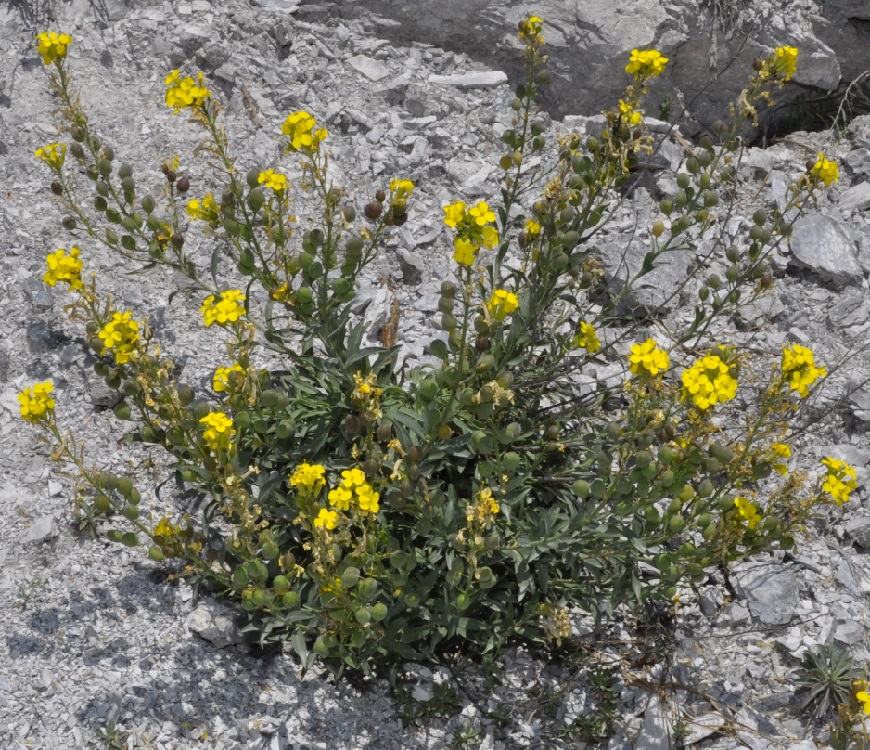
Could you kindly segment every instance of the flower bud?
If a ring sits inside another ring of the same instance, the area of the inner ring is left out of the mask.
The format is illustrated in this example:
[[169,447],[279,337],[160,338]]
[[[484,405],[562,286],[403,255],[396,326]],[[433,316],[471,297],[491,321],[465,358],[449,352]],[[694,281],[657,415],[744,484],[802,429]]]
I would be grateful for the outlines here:
[[64,228],[70,231],[74,230],[77,226],[76,221],[73,216],[67,216],[63,218],[61,223]]
[[356,217],[356,211],[353,205],[348,204],[341,209],[342,216],[345,222],[349,223],[354,221]]
[[63,193],[63,189],[59,182],[53,181],[50,186],[51,192],[55,195],[60,197]]
[[184,242],[184,237],[180,233],[176,233],[172,236],[171,241],[172,245],[177,249],[179,249],[183,246]]
[[386,198],[386,194],[384,190],[382,189],[378,189],[375,196],[377,202],[382,203],[384,202]]
[[383,210],[383,204],[379,201],[369,203],[365,207],[364,212],[367,218],[374,221],[380,216]]
[[177,190],[181,193],[185,193],[189,190],[190,184],[188,177],[186,175],[177,180],[176,186]]

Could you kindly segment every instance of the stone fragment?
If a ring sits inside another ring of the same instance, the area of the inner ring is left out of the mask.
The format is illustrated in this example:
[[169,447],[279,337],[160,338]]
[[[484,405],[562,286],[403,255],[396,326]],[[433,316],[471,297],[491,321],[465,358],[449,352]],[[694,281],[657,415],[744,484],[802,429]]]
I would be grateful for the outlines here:
[[507,75],[501,71],[478,71],[466,73],[446,75],[430,74],[428,79],[429,83],[439,85],[445,85],[461,87],[482,87],[499,85],[507,82]]
[[866,148],[861,148],[850,151],[844,158],[843,161],[852,171],[857,176],[870,176],[870,149]]
[[278,11],[290,14],[295,13],[301,4],[301,0],[250,0],[251,4],[259,7],[265,10],[274,11]]
[[107,408],[113,407],[120,402],[122,395],[117,391],[107,385],[104,379],[96,374],[92,368],[85,368],[85,381],[89,399],[92,405],[96,407]]
[[698,743],[716,732],[724,726],[725,720],[721,714],[711,713],[706,713],[692,718],[688,721],[689,729],[688,735],[684,739],[685,746],[690,746]]
[[243,643],[244,639],[238,627],[235,623],[233,611],[222,603],[212,600],[207,600],[201,602],[194,611],[189,614],[185,620],[185,624],[188,629],[202,638],[211,642],[218,648],[223,648],[229,645]]
[[845,525],[846,534],[860,547],[864,549],[870,549],[870,516],[862,514],[854,516],[847,521]]
[[410,286],[415,286],[421,283],[425,271],[426,265],[423,259],[418,253],[402,249],[398,253],[398,259],[402,271],[403,283]]
[[373,58],[362,55],[358,55],[348,59],[347,62],[350,66],[365,76],[370,80],[375,81],[379,81],[390,75],[390,71],[388,67],[378,60]]
[[861,182],[846,190],[839,196],[838,203],[838,207],[845,211],[863,211],[870,208],[870,183],[866,182]]
[[799,604],[799,587],[797,579],[793,572],[773,566],[764,566],[739,573],[734,578],[742,597],[746,599],[750,614],[766,625],[787,625],[795,614]]
[[42,280],[35,277],[29,277],[22,282],[21,287],[28,302],[34,312],[43,312],[52,308],[54,300],[51,290],[47,288],[45,284]]
[[852,284],[860,284],[863,278],[863,270],[857,260],[855,243],[839,221],[819,213],[800,218],[794,225],[790,244],[793,264],[799,267],[808,268],[822,279],[830,282],[840,290]]
[[659,697],[654,695],[648,705],[645,713],[643,726],[634,744],[634,750],[671,750],[671,737],[673,728]]
[[50,514],[39,519],[32,524],[25,535],[25,542],[41,542],[49,540],[58,536],[59,532],[55,518]]

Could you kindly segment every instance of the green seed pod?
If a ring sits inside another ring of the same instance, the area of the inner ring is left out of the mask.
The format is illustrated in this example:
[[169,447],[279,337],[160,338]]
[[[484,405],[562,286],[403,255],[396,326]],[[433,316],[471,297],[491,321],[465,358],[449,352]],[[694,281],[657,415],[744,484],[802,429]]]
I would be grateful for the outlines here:
[[712,274],[707,277],[706,283],[709,288],[714,290],[718,290],[721,286],[722,282],[721,278],[716,274]]
[[586,147],[592,154],[598,151],[600,147],[600,142],[597,138],[593,136],[589,136],[586,141]]
[[246,181],[249,188],[253,190],[259,186],[259,176],[260,172],[259,168],[254,168],[250,169],[246,176]]
[[685,190],[689,187],[691,183],[691,179],[689,175],[684,173],[680,173],[677,177],[677,184],[680,189]]
[[122,401],[117,404],[113,407],[113,412],[116,418],[123,421],[131,420],[131,409],[129,405]]
[[[697,174],[700,170],[701,166],[699,161],[696,157],[692,156],[687,159],[685,164],[687,172],[693,175]],[[685,187],[688,185],[681,185],[681,187]]]
[[673,210],[674,205],[672,200],[662,200],[659,205],[660,211],[666,216],[670,216]]
[[100,513],[109,513],[112,509],[112,505],[110,499],[104,494],[100,493],[95,496],[93,503],[96,510]]
[[709,191],[709,190],[704,193],[704,205],[707,207],[712,207],[716,206],[719,202],[719,195],[714,191]]
[[572,486],[572,490],[575,495],[581,499],[585,499],[589,497],[591,493],[591,488],[589,483],[584,480],[576,480]]
[[247,203],[250,209],[255,212],[259,211],[262,207],[265,201],[265,195],[263,190],[259,187],[251,190],[247,198]]
[[750,238],[754,240],[759,240],[762,238],[764,230],[761,226],[755,224],[750,228],[749,233]]
[[767,213],[763,210],[760,209],[755,211],[752,215],[752,220],[756,226],[762,226],[766,223],[767,219]]
[[161,562],[165,560],[165,556],[163,552],[159,547],[155,546],[151,546],[148,551],[148,555],[150,559],[156,562]]

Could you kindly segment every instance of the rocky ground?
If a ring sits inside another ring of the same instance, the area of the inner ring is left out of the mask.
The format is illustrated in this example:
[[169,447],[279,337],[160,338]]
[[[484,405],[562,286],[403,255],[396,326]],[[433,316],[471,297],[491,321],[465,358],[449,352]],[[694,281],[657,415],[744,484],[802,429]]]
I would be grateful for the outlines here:
[[[490,694],[480,673],[461,663],[438,671],[409,666],[407,696],[394,701],[385,682],[334,682],[318,669],[302,675],[292,655],[279,648],[264,654],[242,644],[230,611],[213,601],[196,602],[190,589],[140,553],[77,532],[71,523],[72,483],[18,417],[17,393],[35,380],[54,379],[60,420],[84,441],[99,466],[136,472],[140,486],[153,489],[167,476],[158,456],[120,446],[118,425],[90,371],[81,331],[64,319],[64,293],[41,282],[45,254],[77,242],[101,286],[144,317],[192,383],[205,386],[222,353],[218,340],[198,324],[195,305],[169,295],[180,286],[168,273],[129,278],[110,253],[66,231],[33,150],[58,138],[52,97],[30,39],[38,22],[73,35],[70,61],[87,111],[120,160],[134,163],[138,179],[160,185],[159,162],[177,153],[197,195],[207,192],[208,169],[192,155],[201,134],[163,106],[163,78],[172,67],[202,68],[225,102],[230,140],[249,165],[282,165],[276,134],[287,112],[305,107],[328,126],[334,179],[362,202],[395,175],[417,183],[415,208],[362,291],[373,328],[389,309],[389,292],[378,278],[391,278],[402,309],[400,333],[408,359],[419,360],[436,329],[438,290],[452,266],[439,210],[447,201],[498,196],[500,136],[510,122],[508,77],[464,55],[416,42],[401,45],[383,40],[365,14],[343,21],[327,7],[284,0],[131,2],[74,0],[53,5],[16,3],[0,9],[0,231],[0,302],[0,594],[0,628],[6,649],[0,670],[0,747],[16,749],[99,747],[98,732],[117,722],[132,748],[556,748],[578,746],[577,717],[591,715],[602,694],[568,658],[548,662],[522,649],[513,652]],[[757,353],[774,356],[784,341],[810,345],[829,369],[828,381],[806,409],[807,431],[795,438],[796,468],[812,470],[822,455],[838,455],[858,468],[861,487],[847,506],[823,512],[795,553],[764,556],[735,568],[733,594],[716,578],[677,604],[674,641],[648,638],[651,659],[616,626],[602,656],[624,665],[613,689],[620,719],[611,747],[812,748],[824,743],[825,729],[802,712],[794,676],[802,655],[820,644],[839,643],[864,667],[868,662],[870,513],[867,509],[870,341],[870,117],[861,117],[842,133],[794,133],[767,150],[747,150],[740,171],[747,208],[772,206],[819,149],[840,162],[840,181],[796,224],[791,243],[777,250],[775,292],[716,333]],[[637,290],[632,307],[644,311],[637,338],[677,328],[690,315],[695,281],[680,295],[692,258],[674,258]],[[640,188],[618,209],[601,251],[638,250],[633,228],[651,223],[656,203]],[[654,186],[667,190],[682,151],[672,136],[661,145]],[[594,128],[594,111],[578,111],[553,125],[559,133]],[[143,504],[154,510],[179,507],[180,499],[148,492]],[[208,257],[208,237],[191,235],[193,255]],[[617,356],[597,377],[617,376],[623,368]]]

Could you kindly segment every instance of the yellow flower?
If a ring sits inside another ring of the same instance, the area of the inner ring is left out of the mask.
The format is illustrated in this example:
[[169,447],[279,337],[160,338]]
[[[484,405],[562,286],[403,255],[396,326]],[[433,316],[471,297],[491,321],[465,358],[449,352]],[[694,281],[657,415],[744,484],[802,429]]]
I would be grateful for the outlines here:
[[790,388],[797,391],[802,399],[809,394],[808,388],[817,380],[827,376],[826,367],[819,368],[815,366],[813,352],[808,348],[795,344],[783,349],[781,368],[783,373],[786,377]]
[[747,527],[751,530],[760,522],[761,516],[757,507],[749,499],[741,497],[736,497],[734,502],[740,515],[747,523]]
[[51,413],[55,407],[55,402],[50,395],[53,391],[53,381],[45,381],[24,389],[18,396],[21,417],[28,422],[35,423],[41,420]]
[[349,510],[351,500],[353,496],[353,492],[342,486],[340,486],[335,488],[328,493],[328,499],[330,504],[340,510],[345,511]]
[[534,15],[521,21],[518,26],[518,34],[520,41],[527,43],[532,43],[543,44],[543,38],[541,34],[543,26],[543,20],[539,17]]
[[633,374],[654,376],[668,369],[670,364],[669,355],[663,350],[658,348],[657,342],[650,338],[642,344],[633,344],[628,358],[630,362],[630,369]]
[[329,510],[322,508],[319,512],[317,517],[314,519],[313,524],[316,527],[321,527],[327,530],[331,530],[335,529],[338,523],[339,514],[335,511]]
[[98,336],[103,342],[106,349],[112,351],[117,364],[125,364],[139,356],[139,323],[132,319],[132,313],[128,311],[123,313],[114,313],[111,321],[98,332]]
[[52,143],[40,148],[35,151],[35,156],[44,162],[48,166],[56,171],[60,171],[64,163],[67,150],[66,144],[56,143]]
[[291,486],[316,490],[326,485],[325,472],[325,467],[319,464],[311,464],[304,462],[296,468],[290,479]]
[[72,42],[71,35],[49,31],[39,33],[36,38],[39,53],[42,58],[44,65],[49,65],[56,60],[63,60],[66,56],[68,48]]
[[497,289],[493,291],[490,299],[486,304],[487,309],[496,321],[500,322],[505,320],[507,316],[513,314],[518,308],[518,298],[514,293],[501,289]]
[[245,374],[244,368],[238,363],[234,363],[230,368],[220,367],[215,370],[213,378],[213,389],[217,394],[231,389],[233,385],[231,378],[231,373],[237,373],[239,374],[236,380],[237,385]]
[[625,69],[626,72],[633,75],[637,80],[642,80],[659,76],[664,70],[669,58],[664,57],[656,49],[648,50],[643,50],[633,49],[631,53],[629,63]]
[[379,508],[379,493],[375,492],[370,485],[365,484],[357,489],[357,499],[361,510],[367,512],[374,514],[378,512]]
[[630,126],[634,126],[640,123],[642,119],[642,113],[634,108],[631,104],[620,99],[619,104],[620,113],[624,121],[628,123]]
[[828,160],[822,152],[818,152],[818,158],[811,171],[811,175],[829,187],[834,182],[838,182],[838,166],[836,162]]
[[409,180],[392,179],[390,183],[390,205],[403,209],[405,208],[407,201],[410,197],[413,191],[415,186],[413,182]]
[[704,410],[717,403],[730,400],[735,397],[737,388],[737,381],[731,376],[729,366],[717,355],[707,355],[698,360],[692,367],[685,370],[682,375],[683,387],[683,400],[689,399],[699,410]]
[[212,96],[210,91],[202,85],[205,76],[202,72],[198,72],[196,81],[190,77],[180,78],[180,70],[174,70],[166,77],[165,82],[167,89],[165,93],[165,104],[176,112],[188,107],[195,108],[199,106]]
[[293,152],[300,151],[312,153],[318,150],[320,144],[328,135],[326,129],[315,130],[316,122],[313,116],[305,111],[298,111],[288,115],[281,129],[282,134],[291,138],[286,150]]
[[531,237],[535,237],[541,234],[541,227],[540,223],[533,219],[527,219],[525,223],[525,230],[527,234]]
[[458,224],[464,220],[467,214],[467,205],[461,200],[444,207],[445,216],[444,221],[445,225],[454,229]]
[[216,302],[216,298],[213,294],[206,298],[199,311],[203,316],[205,324],[209,328],[214,322],[223,327],[228,323],[236,323],[241,316],[245,314],[245,307],[241,304],[246,298],[240,290],[230,290],[221,293],[221,300]]
[[289,184],[287,178],[283,174],[277,173],[273,170],[267,170],[260,172],[258,178],[258,183],[272,189],[276,192],[281,192],[287,189]]
[[476,495],[474,504],[469,504],[466,514],[466,519],[469,526],[475,522],[483,526],[489,525],[500,510],[500,505],[494,497],[492,490],[488,487],[483,487]]
[[585,348],[591,354],[598,352],[601,348],[601,344],[594,326],[582,320],[579,325],[580,330],[575,336],[572,342],[572,348]]
[[771,446],[771,449],[777,462],[772,464],[774,470],[784,476],[788,473],[788,469],[784,461],[792,456],[790,447],[786,444],[778,442],[774,442]]
[[48,269],[42,278],[47,285],[54,287],[58,281],[66,281],[71,289],[78,290],[84,288],[81,279],[82,263],[79,258],[80,252],[79,247],[72,247],[67,255],[66,249],[59,249],[54,253],[47,255],[46,262]]
[[832,457],[825,457],[822,462],[827,468],[827,474],[823,483],[822,490],[830,495],[837,505],[841,505],[850,499],[850,494],[857,486],[857,477],[855,469],[847,463]]
[[870,715],[870,696],[867,692],[862,690],[856,693],[855,698],[862,703],[865,714]]
[[486,202],[481,201],[475,206],[468,210],[468,214],[477,226],[482,227],[495,221],[496,217],[495,213],[490,210]]
[[771,63],[771,68],[774,74],[778,74],[783,76],[783,81],[789,81],[796,71],[798,53],[798,48],[787,46],[776,47]]
[[203,220],[211,223],[217,221],[218,207],[213,196],[210,192],[203,198],[202,202],[195,199],[190,200],[186,207],[186,213],[194,220]]
[[461,265],[469,266],[473,265],[476,259],[476,255],[479,248],[474,246],[471,242],[457,237],[454,242],[454,260]]
[[232,438],[236,433],[234,426],[233,420],[224,413],[220,411],[215,411],[208,414],[199,420],[200,424],[204,425],[203,440],[210,449],[214,451],[229,448],[230,442]]

